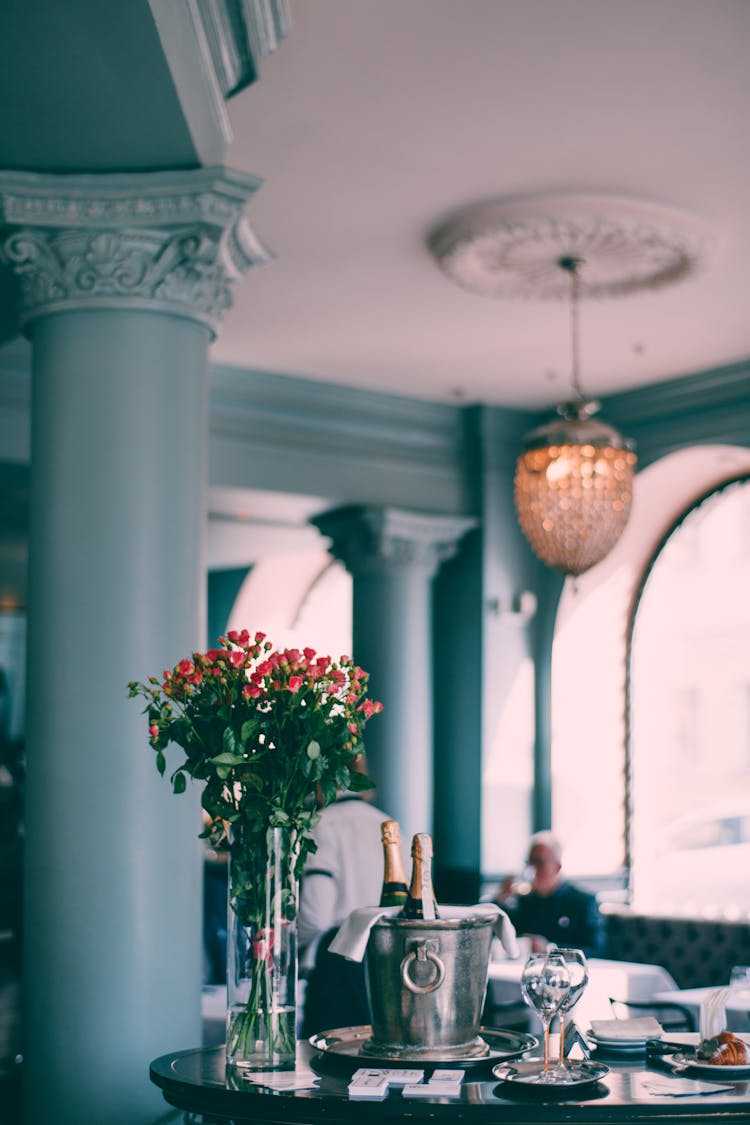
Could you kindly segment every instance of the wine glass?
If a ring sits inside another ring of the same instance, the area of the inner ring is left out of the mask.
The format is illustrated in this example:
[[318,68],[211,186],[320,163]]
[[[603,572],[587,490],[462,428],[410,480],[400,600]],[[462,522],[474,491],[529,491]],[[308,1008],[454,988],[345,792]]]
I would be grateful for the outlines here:
[[581,949],[569,947],[559,947],[554,951],[560,954],[563,958],[567,967],[570,979],[570,988],[567,994],[559,1006],[560,1024],[560,1043],[559,1060],[554,1072],[558,1079],[563,1081],[570,1080],[569,1068],[566,1067],[564,1047],[566,1022],[568,1015],[579,1001],[589,980],[589,973],[587,961],[585,955]]
[[524,1001],[537,1011],[544,1033],[544,1070],[538,1077],[538,1082],[553,1082],[557,1080],[549,1065],[549,1045],[550,1025],[553,1017],[570,991],[570,974],[565,959],[556,949],[544,954],[533,954],[527,961],[521,974],[521,987]]

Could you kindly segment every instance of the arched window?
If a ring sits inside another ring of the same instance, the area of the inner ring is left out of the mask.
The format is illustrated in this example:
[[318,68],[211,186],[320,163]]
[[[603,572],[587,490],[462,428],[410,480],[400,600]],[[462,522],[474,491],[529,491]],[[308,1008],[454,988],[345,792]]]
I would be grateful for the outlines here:
[[[750,449],[720,445],[684,448],[653,463],[637,474],[632,517],[620,542],[603,562],[574,582],[568,579],[558,608],[552,662],[552,825],[564,844],[566,872],[606,892],[626,889],[637,831],[640,861],[647,854],[637,818],[642,807],[646,812],[655,791],[649,792],[647,782],[635,793],[636,768],[629,769],[631,749],[635,760],[638,752],[631,733],[648,722],[656,703],[642,704],[645,696],[632,690],[633,712],[628,708],[630,675],[628,639],[633,633],[640,591],[671,529],[709,493],[750,473]],[[692,698],[686,686],[679,702],[683,740],[690,738]],[[745,561],[744,603],[750,612],[750,560]],[[701,593],[701,611],[717,604],[716,593]],[[676,658],[657,645],[656,662]],[[659,758],[661,751],[652,745],[642,759]],[[741,713],[742,690],[736,689],[733,706]],[[717,755],[724,741],[716,727],[714,739]],[[683,614],[694,615],[695,607],[686,603]],[[639,889],[645,902],[645,887],[641,877]]]
[[630,666],[630,833],[632,901],[636,908],[656,912],[739,916],[750,912],[750,476],[745,475],[706,494],[682,516],[659,547],[640,590],[633,620]]

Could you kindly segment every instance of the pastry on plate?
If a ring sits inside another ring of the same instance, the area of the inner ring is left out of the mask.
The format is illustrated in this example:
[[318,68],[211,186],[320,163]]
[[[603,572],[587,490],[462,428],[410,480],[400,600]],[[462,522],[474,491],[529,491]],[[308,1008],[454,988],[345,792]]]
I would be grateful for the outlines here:
[[730,1032],[724,1031],[714,1038],[702,1040],[696,1052],[699,1059],[712,1065],[744,1065],[750,1063],[750,1051],[744,1040]]

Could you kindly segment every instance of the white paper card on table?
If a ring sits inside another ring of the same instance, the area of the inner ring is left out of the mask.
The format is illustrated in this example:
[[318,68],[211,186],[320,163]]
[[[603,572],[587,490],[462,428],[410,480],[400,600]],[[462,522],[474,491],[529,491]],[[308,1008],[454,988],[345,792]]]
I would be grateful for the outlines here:
[[[414,1097],[418,1098],[422,1097],[426,1098],[449,1097],[454,1095],[440,1088],[435,1088],[429,1083],[422,1083],[420,1084],[410,1084],[403,1087],[402,1091],[402,1095],[407,1098]],[[458,1092],[460,1094],[460,1087]]]
[[591,1031],[596,1038],[602,1040],[633,1040],[660,1037],[664,1031],[658,1020],[653,1017],[637,1017],[639,1018],[623,1019],[591,1020]]
[[385,1070],[361,1068],[355,1072],[347,1088],[350,1099],[371,1099],[378,1100],[386,1097],[388,1092],[388,1079]]
[[452,1093],[459,1094],[464,1076],[463,1070],[445,1070],[435,1070],[429,1080],[428,1085],[434,1090],[443,1093]]
[[642,1091],[649,1095],[676,1097],[704,1096],[730,1092],[734,1089],[732,1085],[725,1085],[713,1082],[675,1076],[664,1076],[654,1075],[642,1076],[630,1074],[631,1091],[640,1093]]
[[288,1091],[313,1088],[318,1086],[320,1079],[312,1070],[305,1068],[299,1068],[293,1071],[248,1072],[242,1076],[245,1081],[271,1089],[279,1091]]
[[419,1084],[410,1084],[404,1087],[403,1095],[407,1097],[460,1097],[464,1074],[463,1070],[442,1070],[436,1069],[427,1083]]
[[424,1070],[416,1069],[389,1069],[384,1072],[387,1077],[389,1086],[402,1087],[408,1084],[414,1084],[421,1083],[424,1077]]

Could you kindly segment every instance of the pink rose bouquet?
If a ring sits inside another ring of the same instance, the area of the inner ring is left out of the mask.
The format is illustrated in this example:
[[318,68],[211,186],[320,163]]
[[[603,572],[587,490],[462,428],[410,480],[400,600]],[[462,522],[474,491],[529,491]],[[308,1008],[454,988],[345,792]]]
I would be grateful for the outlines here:
[[129,696],[145,698],[148,736],[160,775],[166,773],[168,744],[179,746],[184,754],[169,774],[175,794],[184,792],[190,779],[202,784],[201,802],[210,822],[203,834],[216,847],[228,847],[231,860],[230,903],[241,922],[255,933],[249,945],[256,951],[250,999],[228,1032],[227,1054],[241,1054],[241,1047],[259,1038],[259,1021],[268,1021],[271,1005],[267,967],[273,947],[264,927],[269,830],[285,829],[290,855],[290,886],[281,889],[275,908],[289,922],[296,916],[296,896],[291,888],[314,844],[310,834],[317,819],[316,806],[330,804],[339,789],[360,791],[372,788],[372,781],[355,766],[363,750],[363,732],[366,722],[383,707],[366,697],[368,675],[345,655],[336,661],[309,648],[274,651],[263,633],[230,631],[215,648],[183,659],[159,678],[129,683]]

